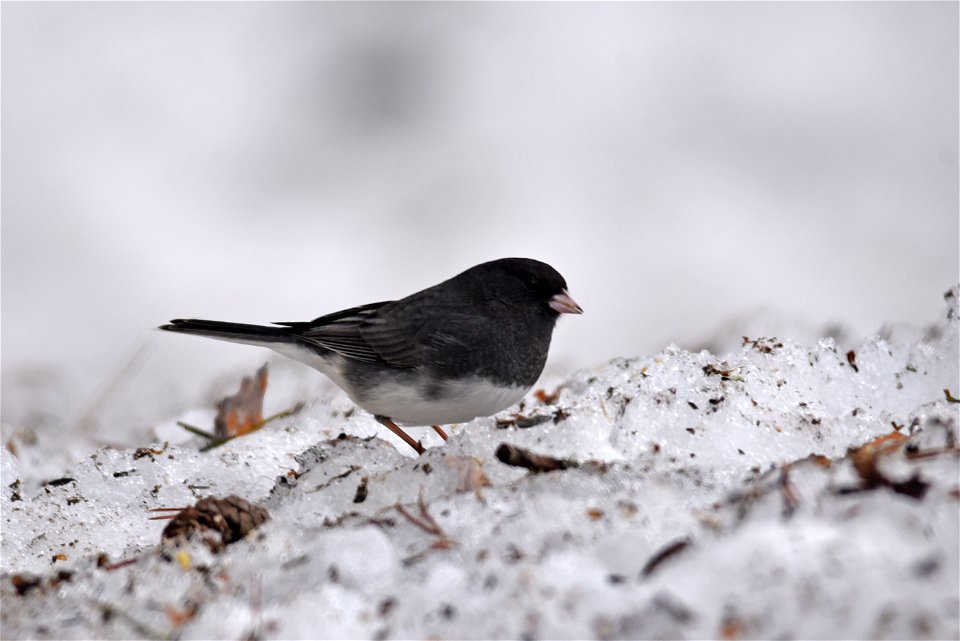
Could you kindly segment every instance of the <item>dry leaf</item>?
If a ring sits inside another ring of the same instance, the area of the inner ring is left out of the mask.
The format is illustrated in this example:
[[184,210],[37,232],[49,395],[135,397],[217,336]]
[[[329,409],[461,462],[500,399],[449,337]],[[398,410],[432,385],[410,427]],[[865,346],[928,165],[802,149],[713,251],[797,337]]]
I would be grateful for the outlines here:
[[892,453],[901,448],[907,440],[907,436],[895,431],[877,438],[857,448],[853,448],[848,451],[848,456],[861,480],[862,489],[871,489],[879,487],[887,487],[898,493],[918,499],[922,499],[929,488],[929,483],[922,480],[916,471],[909,479],[902,481],[893,481],[886,477],[878,468],[878,464],[881,457]]
[[547,405],[551,405],[555,403],[564,387],[564,385],[559,385],[552,393],[548,393],[543,389],[539,389],[534,392],[534,397],[541,403]]
[[16,590],[18,595],[23,596],[30,592],[30,591],[41,587],[42,581],[41,577],[25,573],[21,574],[16,574],[11,577],[11,583]]
[[448,466],[456,471],[458,475],[458,482],[456,488],[457,493],[463,493],[478,490],[483,487],[488,487],[492,484],[489,479],[483,471],[481,461],[475,457],[467,456],[459,456],[449,455],[444,457],[444,461]]
[[262,412],[264,395],[267,386],[268,370],[265,364],[256,371],[255,377],[243,377],[238,393],[224,398],[218,405],[218,413],[215,419],[215,436],[220,439],[225,439],[249,433],[261,427],[264,422]]
[[727,613],[721,622],[719,633],[720,638],[728,641],[743,638],[746,631],[746,624],[744,620],[735,614],[731,613]]
[[851,449],[848,453],[849,457],[861,479],[870,486],[879,484],[880,474],[877,468],[878,457],[891,453],[900,447],[907,438],[899,432],[895,431],[879,437],[859,447]]
[[164,610],[172,625],[176,627],[181,627],[194,618],[197,610],[196,605],[191,605],[182,610],[181,610],[169,605],[165,605]]

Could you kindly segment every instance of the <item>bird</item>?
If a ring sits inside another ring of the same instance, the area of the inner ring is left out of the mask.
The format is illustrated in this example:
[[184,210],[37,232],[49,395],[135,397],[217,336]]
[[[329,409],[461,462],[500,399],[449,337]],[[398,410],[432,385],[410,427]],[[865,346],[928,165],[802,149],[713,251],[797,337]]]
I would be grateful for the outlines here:
[[367,304],[324,315],[306,322],[275,322],[268,326],[198,319],[174,319],[158,329],[266,347],[318,370],[334,382],[353,401],[420,454],[426,450],[399,426],[430,426],[446,441],[448,436],[441,427],[495,414],[517,403],[537,381],[545,364],[554,327],[561,314],[583,314],[583,310],[568,293],[566,280],[551,265],[529,258],[503,258],[479,264],[445,281],[401,299]]

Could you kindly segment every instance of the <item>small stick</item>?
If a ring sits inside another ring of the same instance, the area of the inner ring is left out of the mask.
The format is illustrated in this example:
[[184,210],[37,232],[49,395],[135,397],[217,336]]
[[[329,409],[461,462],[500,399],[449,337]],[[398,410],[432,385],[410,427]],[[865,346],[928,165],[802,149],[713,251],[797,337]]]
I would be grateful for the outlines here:
[[[237,437],[237,435],[222,438],[215,435],[200,428],[178,421],[177,425],[185,429],[190,432],[205,438],[210,442],[203,446],[200,451],[205,452],[217,447]],[[305,403],[299,402],[293,407],[270,416],[260,421],[251,428],[250,432],[258,430],[270,422],[278,419],[287,417],[296,414],[304,408]]]
[[441,539],[452,542],[445,532],[428,511],[423,494],[423,488],[421,487],[419,492],[417,505],[420,513],[420,518],[413,515],[402,505],[398,503],[394,506],[400,513],[412,523],[427,532]]
[[781,474],[779,484],[783,500],[783,517],[791,517],[799,505],[800,500],[795,487],[790,478],[791,465],[787,464],[781,468]]
[[305,406],[305,402],[298,402],[294,407],[281,411],[262,420],[253,427],[251,431],[259,429],[268,423],[272,421],[294,415],[302,410]]
[[537,454],[531,451],[505,443],[502,443],[497,449],[495,455],[501,462],[508,465],[526,468],[534,472],[546,472],[579,467],[580,463],[572,459],[562,459],[545,455]]
[[102,566],[102,569],[106,571],[114,571],[121,568],[134,564],[140,560],[140,556],[136,556],[131,558],[120,561],[113,563],[109,563]]
[[219,440],[215,435],[202,429],[185,423],[181,421],[177,421],[177,425],[190,432],[205,438],[212,441]]
[[457,545],[439,525],[428,511],[423,496],[423,489],[421,486],[418,498],[418,508],[421,516],[419,518],[413,515],[399,503],[395,505],[396,510],[413,524],[428,533],[436,537],[435,541],[425,549],[403,560],[404,565],[408,565],[416,562],[435,550],[448,549]]
[[237,438],[234,436],[226,438],[218,438],[212,441],[200,448],[199,452],[206,452],[210,450],[220,446],[235,438]]
[[147,520],[167,520],[176,518],[177,514],[187,508],[160,507],[147,510],[150,512],[168,512],[170,513],[151,517]]
[[428,511],[424,499],[423,492],[423,488],[421,487],[418,494],[418,507],[423,518],[433,529],[438,535],[446,538],[446,534]]
[[123,620],[134,629],[139,636],[146,639],[169,639],[174,638],[173,633],[163,633],[141,622],[129,613],[110,604],[93,599],[90,602],[100,609],[102,614],[106,619],[115,616]]
[[400,513],[412,523],[427,532],[439,538],[447,538],[445,533],[432,517],[427,511],[426,506],[423,500],[422,488],[418,498],[418,507],[423,520],[413,515],[402,505],[398,503],[395,507]]
[[682,537],[672,542],[659,550],[651,557],[647,561],[641,571],[641,577],[645,578],[650,576],[665,561],[679,554],[691,545],[692,541],[686,537]]
[[[80,426],[80,432],[87,437],[96,427],[98,417],[122,385],[129,382],[133,376],[142,366],[145,358],[148,354],[148,343],[142,338],[115,370],[110,377],[100,381],[99,389],[93,399],[89,401],[83,414],[77,422]],[[151,351],[154,346],[150,346]]]
[[939,448],[914,452],[907,452],[904,456],[909,460],[922,459],[936,457],[945,454],[960,454],[960,448],[947,446],[949,447]]

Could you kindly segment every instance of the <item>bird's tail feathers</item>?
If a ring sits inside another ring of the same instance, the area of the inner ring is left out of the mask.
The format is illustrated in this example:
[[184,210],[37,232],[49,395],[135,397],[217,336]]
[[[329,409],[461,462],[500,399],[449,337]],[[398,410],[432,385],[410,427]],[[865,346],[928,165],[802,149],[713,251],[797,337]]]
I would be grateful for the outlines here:
[[168,324],[162,325],[158,329],[169,331],[204,336],[234,342],[258,345],[268,345],[278,343],[286,343],[291,341],[291,329],[284,327],[273,327],[257,325],[198,319],[173,319]]

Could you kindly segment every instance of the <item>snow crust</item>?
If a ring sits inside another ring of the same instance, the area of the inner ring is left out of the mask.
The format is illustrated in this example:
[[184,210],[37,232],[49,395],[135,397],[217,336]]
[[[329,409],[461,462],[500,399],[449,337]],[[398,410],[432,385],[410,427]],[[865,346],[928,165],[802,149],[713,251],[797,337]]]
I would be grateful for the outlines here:
[[[656,356],[616,360],[545,385],[558,396],[545,402],[530,394],[518,408],[452,428],[446,445],[429,429],[410,431],[430,448],[421,458],[329,387],[301,412],[205,453],[174,421],[210,425],[213,412],[199,409],[158,426],[155,452],[137,457],[131,449],[98,448],[54,478],[40,478],[5,448],[1,456],[3,638],[956,638],[960,635],[958,406],[943,391],[959,395],[957,287],[933,332],[901,331],[867,339],[849,355],[831,339],[805,344],[783,336],[752,340],[721,356],[669,346]],[[179,548],[158,545],[164,522],[147,520],[149,508],[191,505],[200,497],[235,494],[267,508],[272,518],[246,538],[215,554],[196,541]],[[847,451],[895,430],[909,439],[907,447],[880,459],[879,469],[891,480],[919,479],[929,487],[920,498],[885,487],[865,489]],[[538,474],[500,463],[493,454],[501,442],[580,462],[579,467]],[[273,379],[266,398],[292,402],[303,390],[280,376]],[[14,577],[41,578],[40,587],[17,594]],[[109,570],[95,564],[101,553],[132,564]],[[909,457],[907,451],[942,452],[936,456]]]

